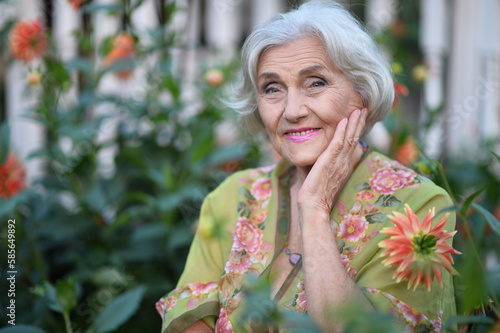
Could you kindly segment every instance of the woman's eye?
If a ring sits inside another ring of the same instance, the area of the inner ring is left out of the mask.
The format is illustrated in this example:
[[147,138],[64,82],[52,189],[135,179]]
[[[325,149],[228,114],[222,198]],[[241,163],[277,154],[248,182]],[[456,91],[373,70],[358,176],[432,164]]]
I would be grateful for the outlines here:
[[322,87],[326,85],[327,84],[323,81],[321,80],[318,80],[314,81],[311,85],[311,86],[316,88],[317,87]]
[[273,86],[270,86],[268,87],[264,90],[265,94],[273,94],[279,92],[279,89],[277,87]]

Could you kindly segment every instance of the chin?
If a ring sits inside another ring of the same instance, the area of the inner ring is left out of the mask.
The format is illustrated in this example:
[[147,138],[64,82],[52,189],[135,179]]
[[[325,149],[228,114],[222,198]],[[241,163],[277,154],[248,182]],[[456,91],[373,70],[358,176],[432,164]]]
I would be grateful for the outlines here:
[[296,156],[298,155],[292,156],[287,156],[287,160],[288,160],[293,164],[298,167],[303,168],[308,168],[312,167],[315,163],[318,157],[318,155],[314,154],[301,154],[301,156]]

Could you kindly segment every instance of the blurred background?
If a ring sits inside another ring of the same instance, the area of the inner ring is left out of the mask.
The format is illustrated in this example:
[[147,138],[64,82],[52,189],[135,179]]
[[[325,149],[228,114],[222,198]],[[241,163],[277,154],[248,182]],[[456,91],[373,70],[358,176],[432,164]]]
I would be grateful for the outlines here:
[[[155,301],[174,287],[185,262],[203,198],[229,174],[239,169],[272,163],[276,159],[264,137],[257,133],[243,133],[232,110],[226,107],[239,64],[239,50],[250,29],[271,16],[297,6],[304,1],[271,0],[0,0],[0,205],[1,249],[6,253],[15,239],[16,297],[16,324],[32,325],[32,332],[129,332],[160,330],[160,318],[154,308]],[[463,269],[461,280],[457,282],[457,301],[461,314],[495,313],[492,303],[499,291],[500,223],[500,0],[367,0],[343,2],[368,28],[391,63],[397,95],[391,114],[367,136],[366,141],[374,148],[397,159],[445,187],[456,200],[455,210],[460,213],[456,242],[461,251],[478,254],[456,264]],[[0,305],[4,310],[10,301],[1,290]],[[8,220],[16,220],[15,233],[10,231]],[[218,230],[205,230],[207,237],[216,237]],[[7,259],[1,259],[0,267],[7,272]],[[1,316],[0,324],[7,324],[9,317]]]

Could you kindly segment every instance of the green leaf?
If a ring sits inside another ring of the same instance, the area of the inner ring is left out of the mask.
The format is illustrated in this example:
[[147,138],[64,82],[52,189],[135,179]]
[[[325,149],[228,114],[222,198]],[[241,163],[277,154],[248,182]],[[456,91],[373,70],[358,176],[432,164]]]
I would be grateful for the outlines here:
[[371,186],[367,183],[362,184],[358,185],[354,188],[358,191],[367,190],[371,190]]
[[468,197],[467,197],[462,206],[460,209],[460,214],[464,215],[465,216],[469,207],[473,201],[485,188],[483,187],[472,194]]
[[467,316],[459,315],[455,315],[448,319],[446,323],[444,324],[443,331],[455,324],[493,324],[494,322],[495,321],[491,318],[486,316],[475,315]]
[[77,295],[75,285],[75,281],[73,277],[71,277],[67,280],[59,280],[56,285],[56,293],[58,301],[60,305],[64,312],[69,314],[72,309],[76,307],[77,303]]
[[8,154],[9,150],[10,136],[10,128],[7,122],[3,122],[0,126],[0,164],[3,164],[7,159]]
[[472,202],[472,206],[483,216],[490,226],[493,231],[497,234],[500,235],[500,222],[488,211],[483,207],[477,204],[473,203]]
[[491,152],[496,158],[499,163],[500,163],[500,156],[495,153],[491,151]]
[[395,196],[389,194],[387,195],[382,195],[376,200],[375,205],[379,207],[397,207],[401,206],[402,202],[402,201],[396,198]]
[[455,206],[451,205],[452,206],[448,206],[441,209],[437,212],[435,216],[438,217],[442,214],[448,212],[454,211],[452,212],[454,212],[458,209]]
[[117,329],[121,325],[127,321],[137,310],[142,299],[145,288],[144,286],[140,286],[129,291],[123,293],[114,299],[100,312],[95,321],[95,333],[101,333],[110,332]]
[[45,58],[45,63],[47,67],[47,71],[51,76],[54,80],[56,84],[62,88],[68,88],[71,83],[70,77],[64,66],[62,62],[54,58]]
[[27,325],[16,325],[14,326],[0,329],[0,333],[45,333],[45,331],[39,328],[33,326]]
[[247,204],[243,202],[239,202],[237,207],[237,211],[239,215],[239,216],[249,218],[251,211]]
[[386,214],[381,212],[377,212],[372,214],[367,214],[365,217],[368,222],[371,223],[384,223],[389,219],[388,214]]
[[251,193],[249,190],[243,187],[242,187],[238,190],[238,194],[241,195],[242,195],[246,198],[251,201],[256,201],[256,199]]

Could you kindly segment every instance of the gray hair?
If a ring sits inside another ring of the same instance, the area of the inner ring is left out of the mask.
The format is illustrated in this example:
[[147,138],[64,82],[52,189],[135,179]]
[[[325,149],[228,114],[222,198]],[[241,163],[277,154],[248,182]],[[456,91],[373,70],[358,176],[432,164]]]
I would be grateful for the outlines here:
[[241,59],[241,71],[235,88],[234,101],[230,104],[239,114],[240,123],[251,132],[260,132],[264,127],[258,111],[257,67],[260,56],[267,50],[273,47],[285,45],[304,37],[314,36],[319,38],[323,43],[332,61],[340,71],[346,75],[362,98],[364,106],[369,110],[364,133],[368,132],[376,122],[385,119],[391,108],[394,97],[394,86],[389,64],[381,54],[372,38],[358,21],[340,4],[330,1],[319,0],[306,3],[296,9],[284,14],[279,14],[252,31],[243,45]]

